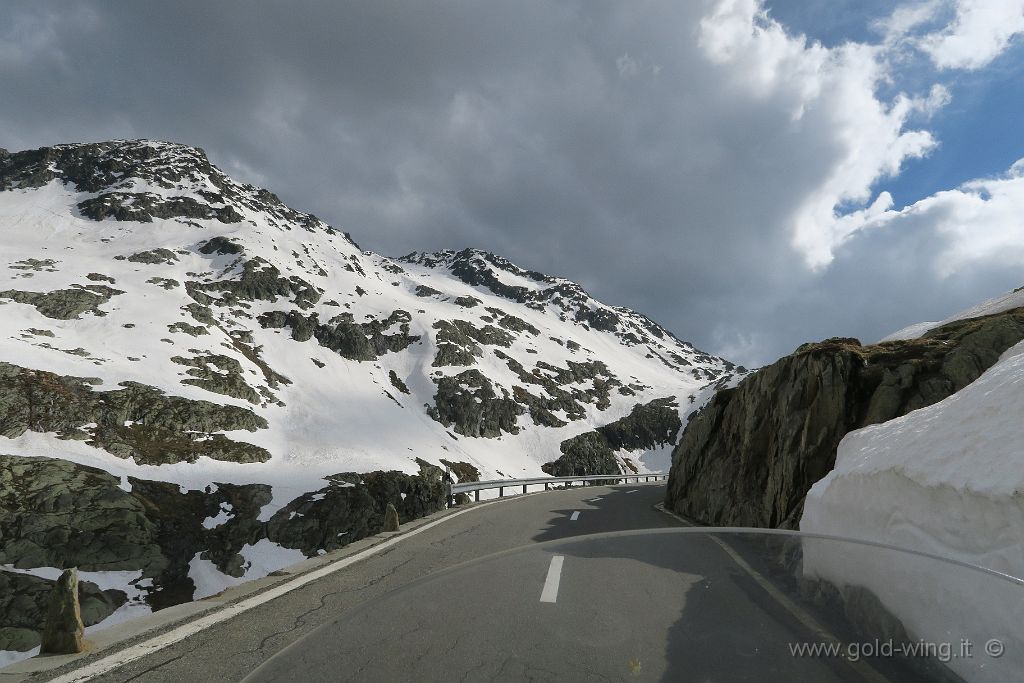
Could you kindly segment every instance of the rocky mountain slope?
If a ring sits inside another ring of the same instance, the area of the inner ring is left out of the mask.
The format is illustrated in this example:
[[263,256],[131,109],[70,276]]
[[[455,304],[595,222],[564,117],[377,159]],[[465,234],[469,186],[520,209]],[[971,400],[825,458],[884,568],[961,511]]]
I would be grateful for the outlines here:
[[838,444],[849,431],[887,421],[941,401],[970,384],[996,363],[1005,351],[1024,339],[1024,301],[1011,296],[999,299],[1003,303],[965,313],[981,317],[956,318],[942,325],[926,324],[916,328],[923,336],[864,345],[854,339],[838,338],[801,346],[795,353],[745,377],[736,387],[719,391],[699,412],[692,416],[673,454],[666,503],[673,511],[711,525],[795,528],[799,523],[806,495],[813,485],[834,469]]
[[[640,313],[599,303],[571,281],[526,270],[490,253],[469,250],[388,258],[360,249],[349,235],[285,205],[271,192],[231,180],[195,148],[153,141],[115,141],[96,144],[62,145],[0,156],[0,580],[39,583],[63,566],[80,566],[84,585],[100,607],[88,613],[97,619],[121,605],[161,606],[210,592],[377,531],[386,502],[394,502],[406,520],[444,506],[443,467],[462,479],[664,470],[685,416],[739,370],[684,343]],[[29,610],[0,627],[0,650],[32,642]]]

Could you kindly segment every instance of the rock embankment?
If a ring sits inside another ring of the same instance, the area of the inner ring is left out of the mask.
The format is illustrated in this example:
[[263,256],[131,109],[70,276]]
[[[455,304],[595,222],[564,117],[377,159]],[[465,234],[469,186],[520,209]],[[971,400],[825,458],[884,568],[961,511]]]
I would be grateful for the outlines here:
[[801,346],[792,354],[746,377],[734,388],[719,391],[708,404],[691,418],[673,454],[666,503],[669,508],[696,521],[718,526],[795,527],[802,513],[804,497],[812,485],[834,468],[837,446],[846,433],[864,426],[884,422],[944,399],[973,381],[996,362],[1003,352],[1024,338],[1024,308],[994,315],[957,321],[929,331],[922,338],[864,346],[857,339],[836,338]]
[[[190,573],[196,556],[211,562],[226,576],[252,578],[245,554],[264,539],[312,557],[382,531],[387,507],[392,504],[405,522],[445,508],[448,490],[439,467],[421,463],[420,474],[410,475],[395,471],[330,475],[321,490],[303,494],[275,512],[267,521],[259,521],[263,508],[272,501],[272,488],[264,484],[212,484],[203,490],[186,490],[176,484],[127,477],[126,482],[102,470],[60,459],[0,455],[0,565],[12,566],[16,571],[0,570],[0,649],[26,650],[40,643],[35,628],[40,627],[53,581],[17,571],[75,567],[87,572],[120,571],[140,572],[134,585],[145,592],[145,600],[154,610],[193,599],[196,586]],[[97,623],[126,602],[124,591],[101,591],[85,581],[80,586],[84,624]],[[226,517],[214,526],[208,520]]]

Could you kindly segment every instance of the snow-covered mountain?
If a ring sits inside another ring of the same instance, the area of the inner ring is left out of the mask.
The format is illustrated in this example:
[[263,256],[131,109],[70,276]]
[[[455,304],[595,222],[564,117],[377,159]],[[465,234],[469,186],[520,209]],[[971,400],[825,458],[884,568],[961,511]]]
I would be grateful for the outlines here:
[[[86,624],[204,596],[380,530],[385,504],[394,503],[405,520],[444,506],[443,466],[459,479],[665,470],[685,416],[743,369],[699,351],[639,313],[598,302],[573,282],[520,268],[499,256],[471,249],[389,258],[361,249],[348,234],[286,206],[270,191],[233,181],[195,148],[150,140],[56,146],[0,156],[0,505],[0,649],[30,654],[49,584],[62,567],[79,566],[90,587]],[[15,594],[34,596],[16,605],[5,600]]]
[[[80,442],[39,434],[0,442],[2,451],[29,454],[42,451],[109,469],[189,484],[210,480],[294,482],[339,472],[378,469],[417,471],[416,458],[470,463],[485,477],[542,475],[541,466],[558,458],[563,441],[626,416],[638,405],[669,398],[683,415],[692,408],[690,397],[733,370],[730,363],[700,352],[640,314],[598,302],[573,282],[522,269],[498,256],[473,250],[388,258],[360,249],[352,239],[311,215],[291,210],[268,191],[233,181],[209,162],[202,150],[160,141],[118,141],[96,144],[62,145],[0,157],[0,240],[5,283],[0,283],[0,361],[26,369],[93,378],[93,393],[116,391],[127,382],[152,387],[172,396],[230,406],[236,414],[221,427],[196,436],[189,448],[153,454],[134,443],[143,425],[120,425],[116,435],[102,425],[78,424]],[[617,454],[622,465],[650,471],[666,468],[669,438]]]

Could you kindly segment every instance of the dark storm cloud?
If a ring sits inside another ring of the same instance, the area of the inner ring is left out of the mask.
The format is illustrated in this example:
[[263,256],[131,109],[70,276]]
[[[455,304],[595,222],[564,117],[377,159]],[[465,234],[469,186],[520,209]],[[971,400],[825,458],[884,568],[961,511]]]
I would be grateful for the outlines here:
[[313,212],[351,233],[365,247],[387,254],[470,246],[496,251],[525,266],[575,279],[608,303],[631,306],[662,322],[684,339],[750,364],[773,359],[810,337],[893,329],[919,317],[898,305],[880,306],[863,292],[906,280],[907,270],[877,272],[868,289],[853,276],[885,246],[866,243],[842,256],[834,271],[813,275],[790,244],[791,216],[845,154],[828,107],[819,107],[794,126],[794,110],[802,96],[800,74],[754,99],[702,50],[697,32],[711,2],[660,3],[564,2],[375,2],[355,3],[130,2],[61,4],[32,2],[11,6],[0,44],[0,128],[10,149],[123,136],[169,139],[203,147],[229,174],[270,188],[295,208]]

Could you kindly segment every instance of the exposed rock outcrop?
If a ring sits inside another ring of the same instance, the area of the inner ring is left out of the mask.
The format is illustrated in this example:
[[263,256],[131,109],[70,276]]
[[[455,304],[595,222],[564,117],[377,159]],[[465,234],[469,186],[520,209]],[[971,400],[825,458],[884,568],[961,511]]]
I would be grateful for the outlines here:
[[543,464],[542,469],[548,474],[558,477],[623,473],[615,452],[621,450],[646,450],[675,442],[681,427],[681,421],[673,399],[665,398],[634,406],[629,415],[594,430],[563,441],[560,446],[562,454],[556,461]]
[[735,388],[720,390],[705,407],[692,417],[674,451],[666,503],[670,509],[700,522],[724,526],[793,527],[799,520],[807,490],[834,467],[837,445],[847,432],[891,419],[942,400],[978,378],[1007,349],[1024,338],[1024,308],[999,314],[954,322],[932,330],[919,339],[864,346],[854,339],[837,338],[800,346],[795,353],[746,377]]
[[217,431],[243,429],[251,431],[268,428],[265,419],[246,409],[168,395],[156,388],[132,382],[122,382],[120,390],[98,391],[91,387],[99,380],[63,376],[0,362],[0,435],[15,439],[27,431],[52,432],[65,439],[82,439],[119,457],[132,458],[138,463],[157,464],[177,462],[193,462],[201,456],[238,462],[261,462],[269,459],[269,453],[260,446],[232,440]]
[[38,292],[14,290],[0,291],[0,299],[9,299],[15,302],[34,306],[44,317],[60,320],[79,319],[82,314],[89,312],[100,318],[108,314],[98,307],[108,302],[112,296],[126,293],[105,285],[80,285],[72,289],[64,289],[47,292]]
[[[387,507],[393,506],[402,520],[409,521],[445,508],[448,495],[441,468],[422,462],[418,476],[392,471],[334,474],[320,490],[303,494],[280,509],[267,521],[258,520],[263,507],[272,501],[271,487],[263,484],[213,484],[205,490],[184,490],[176,484],[130,478],[125,482],[102,470],[59,459],[0,455],[0,562],[20,569],[77,567],[85,571],[139,571],[148,585],[146,600],[154,610],[193,599],[195,585],[190,577],[190,564],[198,553],[225,574],[240,577],[247,572],[242,550],[265,539],[314,557],[383,530]],[[39,643],[29,631],[41,622],[53,582],[23,574],[0,571],[0,649],[27,650]],[[81,584],[83,619],[88,626],[107,616],[128,599],[123,591],[101,591],[91,584]],[[228,518],[212,527],[204,522],[229,509]]]
[[[319,345],[351,360],[364,361],[374,360],[385,353],[402,351],[419,340],[419,336],[409,334],[410,315],[407,311],[396,310],[383,320],[372,320],[362,323],[355,323],[352,314],[346,313],[336,316],[326,323],[321,323],[316,313],[306,316],[296,311],[273,311],[259,315],[258,322],[266,329],[290,329],[293,341],[304,342],[314,338]],[[399,324],[399,332],[387,335],[384,331],[395,324]]]
[[503,432],[513,434],[519,433],[519,429],[516,425],[516,418],[526,411],[506,394],[500,398],[496,393],[492,382],[478,370],[472,368],[452,377],[443,377],[438,380],[434,406],[428,407],[427,414],[447,427],[452,426],[457,433],[472,437],[498,437]]

